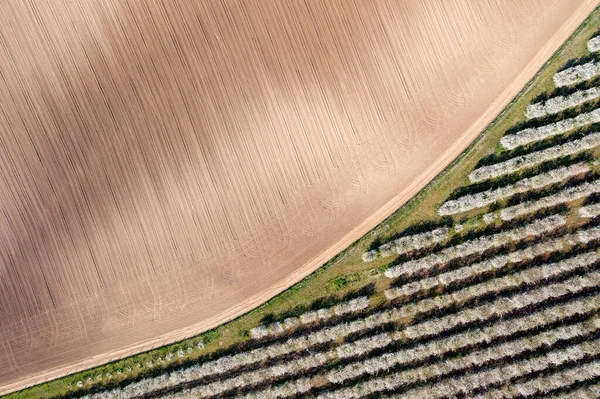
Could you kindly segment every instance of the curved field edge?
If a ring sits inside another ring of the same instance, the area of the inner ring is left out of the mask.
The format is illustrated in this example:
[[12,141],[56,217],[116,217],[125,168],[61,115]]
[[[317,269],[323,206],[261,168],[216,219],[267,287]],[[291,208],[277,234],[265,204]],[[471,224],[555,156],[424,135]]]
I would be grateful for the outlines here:
[[[596,31],[600,23],[600,7],[594,10],[583,23],[537,73],[512,101],[462,153],[416,195],[403,206],[365,235],[307,277],[255,309],[214,329],[182,341],[41,384],[2,396],[9,399],[65,396],[74,393],[84,393],[93,388],[113,386],[162,372],[165,368],[207,357],[212,353],[241,344],[249,339],[249,330],[271,315],[278,315],[299,305],[309,306],[313,301],[328,295],[342,296],[369,283],[374,283],[380,288],[386,283],[382,272],[391,260],[383,258],[365,264],[360,257],[371,245],[374,240],[385,240],[399,231],[420,222],[440,220],[435,211],[455,189],[468,183],[468,176],[480,158],[490,153],[499,151],[498,142],[506,130],[525,118],[526,107],[536,96],[553,88],[552,76],[567,60],[587,54],[586,42]],[[372,301],[376,303],[383,301],[383,289],[377,289]],[[82,388],[77,385],[83,382]]]

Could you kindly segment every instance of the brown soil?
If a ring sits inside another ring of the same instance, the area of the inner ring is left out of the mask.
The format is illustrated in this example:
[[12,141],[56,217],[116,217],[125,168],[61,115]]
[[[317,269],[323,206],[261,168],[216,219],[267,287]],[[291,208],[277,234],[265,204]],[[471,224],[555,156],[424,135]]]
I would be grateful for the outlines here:
[[597,1],[531,0],[345,1],[230,0],[225,8],[219,1],[36,0],[32,2],[0,1],[0,394],[201,332],[247,311],[301,279],[394,211],[453,160],[511,99],[594,8]]

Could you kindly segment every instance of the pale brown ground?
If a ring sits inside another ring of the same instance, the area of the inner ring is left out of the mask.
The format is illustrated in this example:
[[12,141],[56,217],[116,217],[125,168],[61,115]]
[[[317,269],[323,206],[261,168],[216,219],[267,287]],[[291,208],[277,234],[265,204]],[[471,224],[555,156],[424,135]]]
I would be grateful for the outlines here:
[[0,6],[0,393],[197,333],[247,311],[302,278],[396,209],[458,155],[507,103],[595,6],[596,0],[432,1],[333,1],[227,0],[227,8],[214,1],[173,0],[115,1],[4,0]]

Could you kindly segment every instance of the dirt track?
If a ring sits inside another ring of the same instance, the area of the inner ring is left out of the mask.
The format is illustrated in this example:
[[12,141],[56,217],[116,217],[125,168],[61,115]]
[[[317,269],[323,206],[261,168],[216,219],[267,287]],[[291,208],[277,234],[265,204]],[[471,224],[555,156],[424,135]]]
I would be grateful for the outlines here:
[[593,9],[597,1],[468,1],[358,2],[352,7],[345,1],[228,1],[225,9],[215,1],[80,1],[39,0],[27,5],[14,1],[0,2],[0,394],[203,331],[250,309],[304,277],[395,210],[455,158],[500,111]]

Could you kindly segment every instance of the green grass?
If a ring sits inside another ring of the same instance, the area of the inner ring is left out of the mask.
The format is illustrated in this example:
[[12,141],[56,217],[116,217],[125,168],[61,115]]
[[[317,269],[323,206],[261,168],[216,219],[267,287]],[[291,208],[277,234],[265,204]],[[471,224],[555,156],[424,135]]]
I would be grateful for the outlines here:
[[[250,329],[260,324],[260,320],[268,314],[279,314],[300,305],[309,306],[315,299],[328,295],[341,295],[372,282],[378,287],[373,302],[381,302],[382,288],[390,282],[382,277],[382,271],[389,264],[389,260],[379,259],[368,264],[362,263],[361,256],[375,238],[384,240],[399,231],[419,222],[439,219],[435,211],[453,190],[468,183],[467,177],[479,159],[490,153],[499,151],[498,141],[509,127],[524,119],[525,108],[535,96],[553,88],[552,79],[554,72],[568,60],[587,54],[586,42],[596,31],[600,23],[600,10],[596,9],[565,44],[542,68],[520,93],[468,148],[439,175],[405,205],[367,234],[306,278],[256,309],[212,330],[180,342],[29,388],[3,397],[7,399],[28,398],[46,398],[75,392],[79,381],[83,381],[83,389],[115,383],[136,377],[148,371],[148,363],[170,365],[180,363],[185,360],[196,359],[248,339]],[[474,228],[481,222],[476,218],[468,221],[466,228]],[[183,351],[184,357],[177,357],[177,351]],[[170,354],[174,355],[170,361],[165,358]]]

